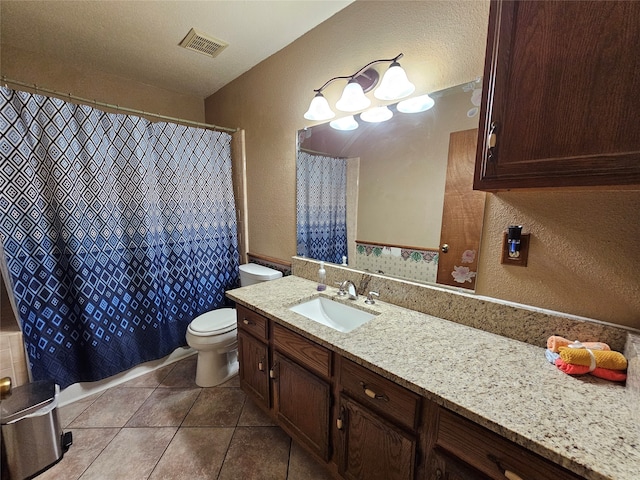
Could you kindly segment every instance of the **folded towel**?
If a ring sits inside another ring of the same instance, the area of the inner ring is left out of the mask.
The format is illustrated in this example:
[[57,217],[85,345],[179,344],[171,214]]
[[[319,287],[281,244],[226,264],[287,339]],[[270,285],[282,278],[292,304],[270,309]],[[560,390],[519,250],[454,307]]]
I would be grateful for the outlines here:
[[546,349],[545,351],[545,355],[547,359],[550,363],[555,364],[557,359],[561,356],[557,353],[550,351],[552,350]]
[[561,359],[566,363],[576,365],[581,365],[593,368],[597,367],[614,370],[625,370],[627,367],[627,360],[621,353],[613,351],[592,350],[584,348],[580,349],[567,347],[560,347],[559,352]]
[[622,371],[596,367],[593,371],[589,372],[589,366],[567,364],[560,358],[556,360],[556,366],[562,371],[570,375],[580,375],[590,373],[590,374],[603,379],[614,381],[626,381],[626,373],[622,372]]
[[568,346],[571,344],[578,343],[585,348],[596,350],[604,350],[608,351],[612,349],[605,343],[599,342],[578,342],[577,340],[574,342],[560,336],[554,335],[549,337],[547,341],[547,348],[553,352],[558,352],[560,347]]

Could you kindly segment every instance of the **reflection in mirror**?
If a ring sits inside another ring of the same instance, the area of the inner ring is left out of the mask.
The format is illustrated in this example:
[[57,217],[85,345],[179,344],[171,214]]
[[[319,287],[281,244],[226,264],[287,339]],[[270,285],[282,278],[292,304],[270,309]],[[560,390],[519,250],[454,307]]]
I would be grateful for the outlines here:
[[[401,113],[395,105],[388,105],[394,116],[386,122],[368,123],[355,114],[357,128],[347,131],[336,130],[326,123],[298,131],[297,213],[298,217],[298,256],[338,263],[348,262],[349,267],[422,282],[435,282],[474,289],[485,194],[472,191],[473,166],[475,157],[480,97],[480,78],[470,82],[430,94],[435,103],[431,109],[417,113]],[[474,193],[478,195],[472,207],[467,201]],[[447,271],[439,272],[439,264],[446,267]],[[456,216],[454,225],[450,221],[450,215]],[[448,199],[445,203],[445,184]],[[450,212],[443,215],[443,207]]]

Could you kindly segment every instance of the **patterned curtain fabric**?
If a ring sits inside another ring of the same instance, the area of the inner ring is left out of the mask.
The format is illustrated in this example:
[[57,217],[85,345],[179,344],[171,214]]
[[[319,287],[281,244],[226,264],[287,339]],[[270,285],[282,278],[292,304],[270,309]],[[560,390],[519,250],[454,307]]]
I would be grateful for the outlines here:
[[87,106],[75,105],[56,99],[2,88],[0,100],[0,232],[34,380],[53,379],[63,388],[75,382],[100,380],[146,361],[161,358],[186,343],[185,334],[189,322],[199,314],[225,305],[224,290],[237,286],[239,257],[231,171],[230,134],[165,123],[152,123],[139,117],[106,113]]
[[335,158],[313,154],[299,150],[297,160],[297,255],[335,263],[342,263],[342,257],[347,255],[346,208],[346,160],[342,158]]

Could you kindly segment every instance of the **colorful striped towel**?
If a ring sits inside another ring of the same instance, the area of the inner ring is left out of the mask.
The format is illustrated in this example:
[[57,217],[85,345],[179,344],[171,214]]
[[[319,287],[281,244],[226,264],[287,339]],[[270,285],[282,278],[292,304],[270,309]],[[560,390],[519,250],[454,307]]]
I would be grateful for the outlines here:
[[571,341],[561,336],[553,335],[548,338],[547,343],[547,348],[553,352],[558,353],[560,347],[565,347],[576,343],[587,349],[608,351],[612,349],[605,343],[599,342],[585,342]]
[[590,367],[592,371],[596,367],[614,370],[625,370],[627,367],[627,360],[621,353],[613,351],[608,351],[592,350],[584,348],[578,349],[579,348],[560,347],[559,352],[561,358],[565,363]]

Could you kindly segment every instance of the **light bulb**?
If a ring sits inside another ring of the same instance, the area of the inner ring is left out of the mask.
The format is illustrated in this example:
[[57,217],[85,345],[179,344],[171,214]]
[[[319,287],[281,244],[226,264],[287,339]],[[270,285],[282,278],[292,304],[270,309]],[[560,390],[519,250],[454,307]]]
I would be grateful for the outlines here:
[[349,112],[354,112],[368,108],[371,102],[365,95],[363,90],[359,83],[352,79],[351,79],[344,89],[341,97],[336,104],[336,108],[342,111]]
[[414,92],[415,86],[409,81],[405,72],[398,62],[393,62],[390,67],[385,73],[382,79],[380,86],[375,90],[374,95],[377,98],[383,100],[394,100],[406,97]]
[[348,116],[337,119],[330,122],[330,126],[336,130],[347,131],[353,130],[357,129],[359,125],[352,115]]
[[304,114],[304,118],[308,120],[320,120],[318,121],[327,120],[332,118],[336,115],[331,109],[325,97],[319,92],[314,96],[311,102],[308,111]]
[[370,109],[360,114],[360,118],[364,121],[371,123],[377,123],[386,121],[392,118],[393,114],[391,110],[385,106]]
[[397,111],[404,113],[416,113],[426,111],[434,106],[435,102],[428,94],[410,98],[402,101],[397,104]]

